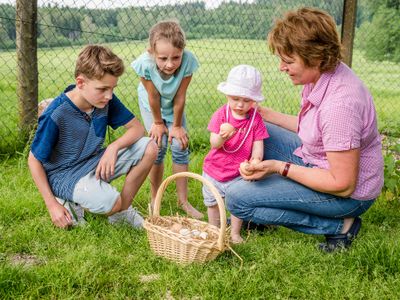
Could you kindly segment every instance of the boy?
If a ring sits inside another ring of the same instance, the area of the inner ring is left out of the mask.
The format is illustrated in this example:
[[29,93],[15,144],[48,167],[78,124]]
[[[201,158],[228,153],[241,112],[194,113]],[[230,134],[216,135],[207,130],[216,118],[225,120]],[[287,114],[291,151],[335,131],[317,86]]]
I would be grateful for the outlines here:
[[[28,162],[31,173],[48,209],[53,223],[62,229],[78,223],[83,220],[83,208],[91,212],[108,215],[109,223],[125,221],[138,228],[142,226],[143,219],[137,211],[131,207],[132,201],[153,165],[157,152],[157,145],[144,135],[144,128],[131,112],[127,109],[112,92],[124,70],[123,61],[109,49],[98,45],[89,45],[82,50],[77,59],[75,71],[75,85],[71,85],[48,106],[39,119],[38,128],[31,146]],[[108,124],[114,129],[124,124],[126,132],[106,148],[102,148]],[[125,173],[126,177],[121,194],[108,183]]]

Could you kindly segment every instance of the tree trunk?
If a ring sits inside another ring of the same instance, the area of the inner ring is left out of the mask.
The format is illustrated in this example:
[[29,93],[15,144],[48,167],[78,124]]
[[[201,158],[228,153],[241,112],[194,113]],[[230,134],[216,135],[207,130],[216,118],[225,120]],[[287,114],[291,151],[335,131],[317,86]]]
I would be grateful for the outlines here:
[[16,33],[17,65],[17,81],[18,79],[17,93],[19,104],[20,121],[19,122],[22,138],[26,140],[29,136],[29,134],[36,124],[37,120],[38,88],[37,48],[37,0],[16,0]]

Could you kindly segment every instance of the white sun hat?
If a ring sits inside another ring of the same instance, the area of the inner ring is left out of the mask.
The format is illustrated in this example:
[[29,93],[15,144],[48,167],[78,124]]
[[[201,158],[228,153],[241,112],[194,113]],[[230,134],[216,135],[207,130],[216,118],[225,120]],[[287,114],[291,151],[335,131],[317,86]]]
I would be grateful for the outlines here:
[[262,82],[262,78],[260,73],[257,69],[252,66],[248,65],[238,65],[231,69],[228,75],[227,81],[220,83],[217,88],[218,90],[226,95],[243,97],[259,102],[263,101],[264,97],[261,90]]

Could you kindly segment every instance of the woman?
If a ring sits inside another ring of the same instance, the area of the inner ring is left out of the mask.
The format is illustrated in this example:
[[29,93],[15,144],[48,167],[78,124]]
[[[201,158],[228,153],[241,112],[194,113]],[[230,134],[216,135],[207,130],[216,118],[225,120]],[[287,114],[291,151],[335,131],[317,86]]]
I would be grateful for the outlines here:
[[264,161],[250,168],[252,175],[240,174],[247,180],[230,187],[226,194],[227,207],[233,215],[246,221],[252,221],[256,223],[281,225],[307,234],[324,234],[327,242],[320,244],[320,248],[327,252],[349,247],[360,230],[361,222],[359,216],[371,206],[381,190],[383,183],[383,162],[380,137],[377,128],[376,114],[372,97],[358,77],[342,61],[341,46],[334,19],[325,12],[314,8],[302,8],[287,13],[283,19],[277,20],[268,37],[269,49],[280,58],[280,71],[287,73],[294,85],[303,85],[301,107],[298,116],[291,116],[265,108],[259,109],[263,119],[268,122],[269,139],[264,141]]

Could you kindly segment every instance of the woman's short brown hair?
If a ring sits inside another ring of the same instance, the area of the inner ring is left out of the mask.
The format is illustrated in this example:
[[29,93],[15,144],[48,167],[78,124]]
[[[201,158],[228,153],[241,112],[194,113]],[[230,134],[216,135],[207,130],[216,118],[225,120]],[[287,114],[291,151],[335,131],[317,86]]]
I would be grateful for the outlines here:
[[100,45],[88,45],[82,50],[78,56],[76,63],[75,72],[75,78],[82,74],[83,75],[90,79],[99,79],[103,78],[105,74],[109,74],[118,77],[122,75],[124,71],[124,65],[122,60],[108,48]]
[[283,18],[277,20],[268,35],[268,44],[271,52],[276,54],[290,57],[295,54],[299,56],[307,67],[315,67],[319,65],[320,72],[328,72],[334,70],[342,58],[342,48],[334,19],[325,11],[313,8],[301,8],[297,10],[287,12]]

